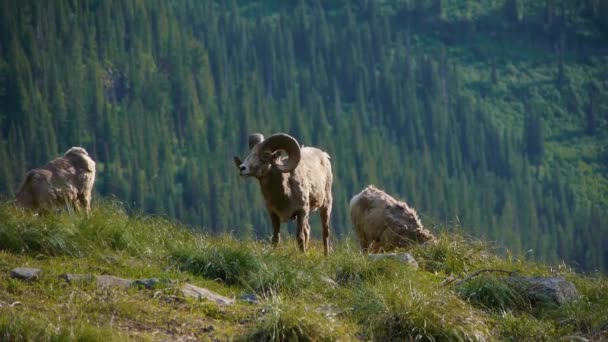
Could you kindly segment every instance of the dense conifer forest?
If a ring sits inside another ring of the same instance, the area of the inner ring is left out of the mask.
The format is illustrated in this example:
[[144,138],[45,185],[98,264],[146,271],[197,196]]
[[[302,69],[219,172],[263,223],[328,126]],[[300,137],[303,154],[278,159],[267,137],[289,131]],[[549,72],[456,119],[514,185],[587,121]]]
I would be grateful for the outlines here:
[[[24,173],[76,145],[84,146],[97,162],[96,200],[118,198],[134,212],[163,215],[213,233],[232,232],[238,236],[268,237],[270,225],[256,181],[240,179],[231,156],[247,154],[247,134],[288,132],[305,145],[325,149],[331,156],[334,169],[333,240],[349,236],[348,200],[368,184],[375,184],[416,208],[429,230],[457,226],[471,236],[496,242],[513,255],[524,255],[556,265],[563,261],[581,270],[608,270],[608,65],[608,2],[599,0],[565,1],[484,0],[348,1],[300,0],[296,1],[30,0],[0,0],[0,193],[5,200],[14,197]],[[320,235],[318,218],[313,214],[312,234]]]

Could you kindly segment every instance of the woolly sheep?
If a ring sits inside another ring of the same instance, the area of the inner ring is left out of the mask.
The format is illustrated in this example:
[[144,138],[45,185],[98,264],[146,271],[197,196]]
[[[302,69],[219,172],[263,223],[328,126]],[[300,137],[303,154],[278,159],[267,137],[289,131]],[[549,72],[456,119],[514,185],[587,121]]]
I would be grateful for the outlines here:
[[359,240],[361,249],[370,253],[374,253],[391,250],[397,247],[404,247],[416,242],[422,243],[434,239],[433,235],[424,228],[415,210],[409,207],[407,203],[398,201],[383,191],[370,185],[351,199],[349,207],[351,222]]
[[83,147],[72,147],[61,157],[56,158],[43,167],[34,169],[27,172],[16,197],[16,204],[21,207],[43,212],[53,209],[69,207],[79,210],[84,207],[85,212],[89,214],[93,187],[96,173],[95,163]]
[[[310,228],[308,220],[311,212],[319,209],[322,223],[322,233],[325,256],[329,253],[330,218],[332,206],[332,171],[329,154],[319,149],[311,147],[300,147],[295,138],[283,133],[277,133],[265,139],[262,134],[254,133],[249,136],[249,154],[244,161],[235,156],[234,161],[242,177],[254,177],[258,179],[267,210],[270,216],[273,230],[272,242],[275,247],[280,241],[280,223],[297,219],[297,239],[300,250],[304,252],[307,250],[310,232]],[[283,152],[287,155],[285,159]]]

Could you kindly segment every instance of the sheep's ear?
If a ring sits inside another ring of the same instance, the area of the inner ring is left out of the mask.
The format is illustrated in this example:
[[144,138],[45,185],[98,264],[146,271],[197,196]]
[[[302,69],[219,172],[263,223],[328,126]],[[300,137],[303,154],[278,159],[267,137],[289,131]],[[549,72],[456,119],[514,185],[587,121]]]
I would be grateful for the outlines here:
[[287,155],[285,155],[283,150],[277,150],[272,153],[272,160],[276,160],[281,157]]
[[237,168],[239,168],[242,163],[241,159],[237,156],[234,156],[233,159]]

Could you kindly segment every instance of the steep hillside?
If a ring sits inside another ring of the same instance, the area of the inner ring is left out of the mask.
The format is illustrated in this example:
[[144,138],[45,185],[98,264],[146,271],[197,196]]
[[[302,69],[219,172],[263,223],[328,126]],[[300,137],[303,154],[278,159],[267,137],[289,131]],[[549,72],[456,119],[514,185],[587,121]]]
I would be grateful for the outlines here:
[[[215,233],[232,232],[239,236],[266,237],[271,228],[255,182],[238,178],[231,156],[246,154],[247,134],[258,131],[267,134],[280,131],[292,134],[303,144],[321,147],[332,156],[334,176],[333,238],[344,239],[351,231],[346,207],[350,197],[371,182],[415,206],[428,227],[455,223],[472,236],[496,242],[513,255],[525,254],[554,265],[564,262],[580,269],[606,271],[608,256],[603,247],[608,244],[608,171],[608,101],[605,4],[601,1],[566,2],[555,4],[526,1],[360,1],[356,6],[347,1],[117,1],[3,1],[0,12],[0,161],[0,193],[4,199],[14,196],[25,171],[48,161],[76,144],[85,147],[98,162],[97,197],[118,198],[133,212],[164,215]],[[314,217],[312,234],[319,234],[318,219]]]
[[[336,244],[330,257],[323,256],[321,243],[316,239],[307,255],[298,252],[293,236],[286,235],[280,248],[271,249],[266,241],[238,240],[231,236],[214,237],[193,232],[189,229],[162,219],[143,216],[129,217],[117,203],[94,207],[91,217],[63,214],[38,217],[6,205],[0,206],[0,339],[8,341],[227,341],[375,341],[398,340],[499,341],[552,341],[581,338],[597,341],[607,337],[608,307],[608,280],[603,276],[582,276],[565,267],[554,268],[511,256],[504,258],[497,257],[490,246],[466,238],[459,232],[442,233],[436,244],[415,247],[409,251],[417,260],[418,269],[396,260],[373,261],[361,254],[351,240]],[[549,297],[532,296],[525,287],[516,286],[508,280],[529,276],[561,277],[574,284],[580,295],[578,300],[558,305]],[[183,286],[205,288],[221,296],[218,301],[192,298],[183,291]],[[31,281],[14,278],[11,271],[20,267],[38,268],[43,272]],[[142,280],[140,285],[124,283],[135,279]]]

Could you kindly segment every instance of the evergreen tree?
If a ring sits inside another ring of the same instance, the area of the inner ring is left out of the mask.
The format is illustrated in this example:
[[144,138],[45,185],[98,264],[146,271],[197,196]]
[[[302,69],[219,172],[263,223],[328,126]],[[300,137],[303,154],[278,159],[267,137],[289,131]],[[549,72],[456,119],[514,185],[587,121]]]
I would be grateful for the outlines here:
[[537,171],[541,164],[544,156],[544,140],[541,116],[536,113],[528,113],[525,120],[523,136],[524,150],[531,164],[537,167]]

